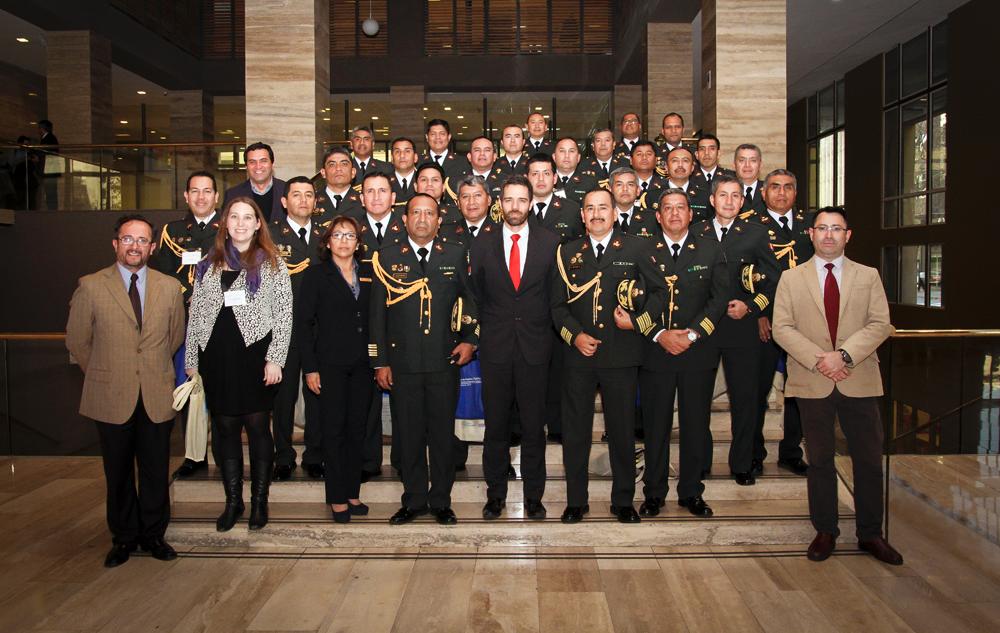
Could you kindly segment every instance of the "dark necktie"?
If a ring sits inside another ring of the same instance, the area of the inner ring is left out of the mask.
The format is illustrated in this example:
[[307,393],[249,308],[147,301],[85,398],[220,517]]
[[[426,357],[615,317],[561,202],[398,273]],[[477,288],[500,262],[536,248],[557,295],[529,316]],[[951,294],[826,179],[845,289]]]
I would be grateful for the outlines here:
[[474,237],[479,227],[473,225],[468,227],[470,234]]
[[512,242],[509,260],[509,272],[512,283],[516,292],[519,288],[521,278],[520,263],[521,257],[518,242],[521,236],[517,234],[511,236]]
[[629,217],[629,214],[625,212],[620,213],[619,227],[622,232],[627,232],[629,225],[628,221]]
[[540,150],[541,146],[541,142],[540,141],[536,141],[534,144],[536,151]]
[[511,169],[515,169],[516,167],[516,161],[512,160],[509,161]]
[[753,187],[749,185],[746,189],[745,193],[745,197],[747,200],[751,200],[753,195]]
[[382,224],[381,222],[375,222],[376,232],[376,239],[379,244],[381,244],[383,239]]
[[721,227],[720,229],[721,233],[720,242],[725,239],[726,236],[728,231],[728,227]]
[[426,247],[421,247],[417,250],[422,271],[426,273],[427,256],[429,251]]
[[567,176],[561,176],[561,183],[564,188],[568,183],[569,177]]
[[713,177],[713,173],[709,172],[704,172],[705,177],[707,182],[711,182]]
[[839,287],[833,271],[834,267],[834,263],[828,263],[824,265],[828,272],[825,280],[824,289],[824,304],[826,317],[833,347],[836,348],[837,340],[837,332],[839,321],[839,308],[840,300]]
[[671,245],[672,255],[673,261],[676,262],[678,257],[681,246],[678,242]]
[[139,329],[141,329],[142,323],[142,309],[141,302],[137,285],[138,277],[137,273],[132,273],[128,293]]
[[202,221],[203,222],[198,222],[199,231],[200,230],[204,230],[205,228],[206,223]]
[[404,192],[406,190],[408,185],[406,177],[401,180],[401,188]]
[[335,195],[334,196],[334,208],[339,210],[339,206],[344,196],[337,194]]
[[599,242],[596,246],[596,256],[595,258],[597,262],[600,262],[605,249],[604,245]]
[[298,229],[298,236],[301,241],[302,241],[304,245],[306,242],[306,230],[303,226]]
[[434,156],[434,161],[439,165],[441,165],[442,161],[442,157],[441,155],[438,155]]
[[643,181],[641,184],[642,191],[645,192],[648,190],[648,182]]
[[364,174],[364,173],[366,169],[366,163],[367,162],[363,161],[359,163],[362,174]]
[[545,201],[536,203],[537,210],[536,215],[536,219],[541,222],[544,218],[544,210],[546,206]]
[[783,230],[788,231],[789,229],[788,219],[786,216],[782,216],[778,219],[781,224]]
[[606,174],[608,171],[608,164],[605,162],[601,162],[600,164],[603,172]]

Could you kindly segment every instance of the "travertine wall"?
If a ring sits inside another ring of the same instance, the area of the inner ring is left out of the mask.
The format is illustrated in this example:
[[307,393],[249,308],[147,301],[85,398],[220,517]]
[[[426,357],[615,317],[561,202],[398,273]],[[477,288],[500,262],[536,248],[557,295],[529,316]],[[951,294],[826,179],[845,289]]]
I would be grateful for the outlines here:
[[663,117],[670,112],[677,112],[683,116],[685,123],[684,136],[694,133],[692,69],[692,26],[688,23],[648,23],[647,28],[647,107],[649,127],[648,136],[655,139],[661,127]]
[[274,148],[276,175],[281,178],[303,175],[313,176],[318,171],[322,140],[320,111],[328,105],[330,91],[329,48],[329,0],[246,0],[245,8],[246,128],[246,143],[264,141]]
[[390,86],[390,102],[392,137],[408,137],[414,141],[416,151],[419,152],[425,147],[424,136],[423,106],[425,101],[425,91],[423,86]]
[[[647,131],[642,85],[620,84],[614,86],[612,121],[612,128],[615,132],[616,140],[620,135],[620,122],[625,113],[634,112],[638,114],[643,124],[642,136],[647,136]],[[649,138],[655,137],[655,130]],[[660,129],[657,124],[656,130]]]
[[748,142],[759,145],[763,151],[764,171],[785,166],[787,93],[786,68],[786,0],[702,0],[702,126],[705,131],[713,132],[721,139],[724,153],[719,162],[728,166],[732,161],[731,149],[740,143]]
[[50,31],[46,33],[48,117],[54,124],[54,132],[62,144],[75,144],[108,143],[113,142],[111,63],[111,45],[108,39],[89,31]]

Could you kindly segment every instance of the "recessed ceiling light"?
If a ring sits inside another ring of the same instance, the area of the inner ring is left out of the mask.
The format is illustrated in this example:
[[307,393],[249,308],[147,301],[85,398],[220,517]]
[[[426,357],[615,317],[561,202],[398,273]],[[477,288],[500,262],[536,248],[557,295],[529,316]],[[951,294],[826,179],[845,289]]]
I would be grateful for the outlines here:
[[372,116],[371,119],[374,120],[379,120],[379,117],[377,116]]
[[541,111],[543,108],[540,106],[536,106],[534,109],[537,111]]
[[141,95],[145,95],[148,93],[144,90],[138,90],[137,89],[136,94]]
[[19,36],[15,38],[18,43],[28,43],[30,42],[29,38],[23,36]]
[[358,107],[356,107],[352,109],[356,112],[361,112],[362,110],[362,108]]
[[449,106],[444,106],[443,110],[446,111],[451,111],[452,108]]
[[161,141],[162,140],[166,140],[168,138],[165,136],[160,136]]
[[155,134],[156,132],[156,130],[150,130],[149,133],[151,134]]
[[122,125],[128,124],[128,121],[126,120],[120,120],[120,124],[124,124]]
[[233,136],[234,139],[238,139],[241,137],[237,136]]
[[127,137],[130,135],[127,133],[118,133],[114,136],[119,137]]
[[457,115],[457,119],[464,119],[464,115]]
[[37,97],[38,95],[36,92],[32,91],[33,92],[29,92],[26,94],[30,97]]
[[422,107],[423,111],[428,111],[428,107],[423,107],[423,109]]
[[543,118],[548,119],[550,118],[549,115],[543,115]]
[[332,120],[328,117],[323,117],[322,121],[329,121]]

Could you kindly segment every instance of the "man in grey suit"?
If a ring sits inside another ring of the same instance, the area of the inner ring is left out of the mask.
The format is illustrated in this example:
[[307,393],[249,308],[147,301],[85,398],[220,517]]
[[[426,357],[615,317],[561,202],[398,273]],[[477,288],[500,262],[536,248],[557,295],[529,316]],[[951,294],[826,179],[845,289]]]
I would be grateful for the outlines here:
[[283,218],[285,214],[281,199],[285,194],[286,182],[274,176],[274,152],[270,146],[261,142],[256,142],[247,146],[244,152],[248,180],[234,186],[227,190],[224,197],[223,209],[231,199],[243,196],[252,198],[268,221]]
[[[66,346],[85,374],[79,413],[96,421],[107,485],[107,519],[114,543],[103,564],[110,568],[125,563],[137,546],[161,560],[173,560],[177,553],[163,539],[169,520],[169,442],[175,413],[172,407],[174,380],[173,356],[185,338],[185,315],[182,288],[177,280],[146,267],[155,245],[153,225],[141,215],[125,215],[116,222],[113,244],[117,261],[111,266],[81,278],[72,299],[66,333]],[[138,466],[138,492],[134,478]]]

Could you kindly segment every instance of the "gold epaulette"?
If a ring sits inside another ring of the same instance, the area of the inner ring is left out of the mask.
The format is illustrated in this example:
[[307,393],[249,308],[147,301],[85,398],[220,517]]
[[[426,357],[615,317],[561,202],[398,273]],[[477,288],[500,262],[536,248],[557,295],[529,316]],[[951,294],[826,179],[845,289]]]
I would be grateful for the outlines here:
[[289,276],[297,274],[305,270],[310,264],[310,258],[307,258],[296,264],[290,264],[286,263],[287,268]]
[[[420,303],[419,310],[418,325],[424,328],[424,333],[429,335],[431,326],[431,306],[432,294],[428,286],[426,277],[410,282],[397,280],[381,267],[379,254],[377,250],[373,255],[371,261],[374,273],[386,289],[387,296],[386,303],[387,307],[404,300],[415,294],[419,294]],[[427,326],[423,326],[425,317]]]
[[[602,274],[599,270],[596,275],[583,285],[579,286],[570,281],[566,273],[561,254],[561,243],[557,248],[557,267],[560,275],[567,289],[568,303],[573,303],[593,288],[593,298],[592,302],[593,314],[593,323],[597,325],[598,314],[600,305],[599,300],[601,292],[601,281]],[[571,293],[577,293],[571,297]]]
[[490,206],[490,216],[493,221],[498,223],[502,222],[504,217],[502,207],[499,198]]
[[776,260],[780,260],[783,256],[788,258],[789,268],[795,268],[797,265],[797,257],[794,251],[795,239],[785,244],[771,244],[771,248],[774,253]]
[[172,252],[180,258],[185,251],[169,234],[167,230],[167,225],[164,225],[161,233],[160,246],[161,250],[165,246]]
[[755,211],[752,209],[738,215],[739,219],[744,220],[745,220],[751,217],[755,214]]
[[449,195],[454,202],[458,203],[458,196],[455,191],[451,189],[449,181],[451,177],[445,178],[444,187],[445,192]]
[[610,184],[610,180],[609,178],[600,179],[597,183],[600,188],[608,189]]
[[352,189],[359,194],[362,193],[362,183],[357,183],[359,184],[353,185]]

